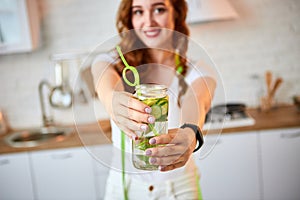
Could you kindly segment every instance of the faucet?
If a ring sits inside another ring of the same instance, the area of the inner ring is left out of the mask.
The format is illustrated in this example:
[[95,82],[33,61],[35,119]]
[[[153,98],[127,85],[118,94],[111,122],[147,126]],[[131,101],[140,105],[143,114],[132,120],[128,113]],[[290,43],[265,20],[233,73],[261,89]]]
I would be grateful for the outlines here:
[[53,119],[52,117],[46,115],[45,108],[45,101],[43,93],[43,87],[46,86],[47,86],[47,87],[50,91],[52,87],[48,81],[44,80],[42,80],[39,84],[39,96],[41,109],[42,113],[42,119],[44,128],[45,127],[52,126],[54,124]]
[[66,109],[71,107],[73,99],[73,95],[72,90],[67,86],[69,85],[62,85],[64,84],[54,87],[52,87],[50,83],[46,80],[42,80],[39,84],[39,95],[41,108],[43,121],[43,125],[45,126],[49,126],[54,125],[54,123],[52,117],[46,115],[45,106],[45,101],[43,93],[43,88],[45,85],[49,89],[50,93],[48,97],[48,101],[49,101],[51,107],[62,109]]

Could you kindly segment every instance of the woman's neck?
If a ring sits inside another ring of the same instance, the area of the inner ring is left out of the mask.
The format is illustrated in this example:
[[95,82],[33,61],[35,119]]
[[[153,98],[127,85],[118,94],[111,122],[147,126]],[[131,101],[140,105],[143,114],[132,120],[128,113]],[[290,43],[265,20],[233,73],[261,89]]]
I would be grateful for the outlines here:
[[155,49],[151,49],[149,52],[151,56],[151,57],[153,60],[153,62],[159,64],[174,65],[174,54],[171,52],[163,50]]

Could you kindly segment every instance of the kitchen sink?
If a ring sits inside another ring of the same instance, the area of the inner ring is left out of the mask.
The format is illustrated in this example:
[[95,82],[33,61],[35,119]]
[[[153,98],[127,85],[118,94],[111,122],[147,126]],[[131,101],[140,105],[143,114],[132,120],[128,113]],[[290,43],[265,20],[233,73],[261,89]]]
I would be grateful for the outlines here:
[[68,128],[49,126],[51,127],[44,127],[19,131],[14,132],[8,135],[5,139],[6,143],[13,147],[32,147],[39,146],[46,143],[53,141],[57,141],[55,142],[61,141],[68,137],[73,131],[73,129],[72,128]]

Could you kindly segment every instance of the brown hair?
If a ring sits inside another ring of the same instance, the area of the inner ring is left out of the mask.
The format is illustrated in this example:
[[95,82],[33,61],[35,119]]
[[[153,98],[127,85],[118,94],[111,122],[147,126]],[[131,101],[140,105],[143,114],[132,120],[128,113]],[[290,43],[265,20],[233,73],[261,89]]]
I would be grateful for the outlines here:
[[[132,0],[121,0],[121,1],[117,15],[116,26],[121,38],[120,46],[129,65],[133,66],[137,66],[149,63],[151,63],[152,59],[145,46],[142,41],[140,41],[133,31],[129,31],[134,28],[133,27],[131,19],[132,19],[132,12],[131,8],[132,4]],[[178,97],[178,104],[180,107],[180,99],[185,93],[187,89],[187,85],[184,79],[187,71],[186,56],[187,49],[188,43],[187,36],[189,36],[189,30],[185,20],[186,20],[187,10],[187,5],[185,0],[170,0],[171,3],[174,9],[174,31],[180,34],[174,34],[173,41],[173,47],[177,51],[173,53],[179,54],[180,61],[180,65],[182,68],[181,72],[178,76],[179,80],[180,89]],[[120,60],[115,66],[115,68],[120,75],[121,76],[124,65]],[[124,85],[126,90],[132,91],[125,83]]]

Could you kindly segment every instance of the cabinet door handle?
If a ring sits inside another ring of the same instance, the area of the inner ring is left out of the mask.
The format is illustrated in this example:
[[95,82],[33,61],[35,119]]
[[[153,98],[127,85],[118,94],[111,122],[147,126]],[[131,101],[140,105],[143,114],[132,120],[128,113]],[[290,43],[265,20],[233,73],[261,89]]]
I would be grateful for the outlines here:
[[0,160],[0,166],[6,165],[10,163],[9,159],[4,159]]
[[280,136],[282,138],[290,139],[300,137],[300,130],[299,132],[291,133],[281,133]]
[[72,157],[72,154],[70,153],[67,153],[63,154],[55,154],[51,155],[52,158],[57,160],[61,160],[68,159]]

